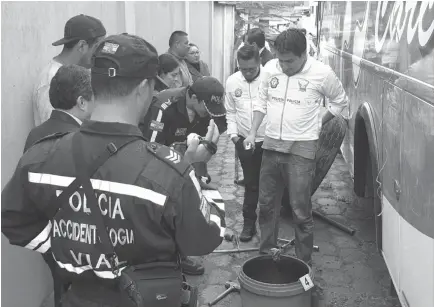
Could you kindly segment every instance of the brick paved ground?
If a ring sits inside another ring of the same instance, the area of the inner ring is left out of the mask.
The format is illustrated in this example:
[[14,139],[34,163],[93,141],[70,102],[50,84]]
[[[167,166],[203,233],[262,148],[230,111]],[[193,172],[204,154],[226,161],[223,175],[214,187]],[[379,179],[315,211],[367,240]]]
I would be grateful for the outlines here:
[[[390,279],[383,260],[376,249],[375,240],[375,229],[372,217],[372,210],[367,200],[356,198],[352,192],[352,180],[342,157],[338,155],[336,160],[322,184],[313,197],[313,206],[325,214],[357,229],[356,235],[352,237],[317,219],[315,226],[315,244],[320,247],[320,252],[314,254],[315,284],[319,286],[318,296],[314,303],[315,307],[396,307],[400,306],[398,300],[389,296]],[[226,203],[227,225],[240,234],[242,226],[242,214],[241,207],[244,189],[234,184],[234,147],[225,135],[220,138],[218,155],[209,163],[209,170],[214,182],[219,184],[219,190]],[[205,275],[198,277],[189,277],[189,281],[199,286],[200,294],[200,306],[206,306],[208,302],[223,291],[225,282],[236,278],[243,262],[258,252],[230,255],[220,255],[212,254],[202,258],[206,269]],[[288,238],[293,238],[293,231],[289,220],[282,217],[279,237]],[[226,306],[237,307],[241,306],[241,300],[238,294],[232,294],[215,306]],[[255,237],[250,243],[241,243],[241,247],[257,246],[259,237]],[[220,248],[233,248],[232,243],[224,242]]]

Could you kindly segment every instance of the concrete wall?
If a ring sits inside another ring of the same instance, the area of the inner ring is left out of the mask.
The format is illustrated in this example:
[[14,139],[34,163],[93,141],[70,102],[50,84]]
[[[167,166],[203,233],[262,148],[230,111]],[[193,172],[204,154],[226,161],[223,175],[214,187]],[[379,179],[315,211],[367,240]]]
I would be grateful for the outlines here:
[[[1,185],[2,189],[11,176],[21,155],[27,134],[34,127],[31,100],[32,87],[39,72],[51,58],[59,53],[62,47],[53,47],[51,43],[63,37],[64,23],[73,16],[81,13],[97,17],[103,22],[109,35],[124,32],[140,35],[154,44],[160,53],[167,51],[169,36],[175,30],[184,30],[190,34],[190,41],[200,46],[202,59],[210,66],[212,75],[224,82],[229,74],[233,37],[233,7],[214,4],[210,1],[178,2],[113,2],[109,1],[91,2],[62,2],[2,2],[1,29],[1,76]],[[38,307],[52,289],[52,280],[47,267],[39,254],[21,248],[11,247],[2,234],[1,243],[2,255],[1,268],[2,272],[1,305],[7,307]]]
[[172,32],[176,30],[186,31],[189,35],[189,41],[198,45],[201,51],[201,58],[211,67],[213,32],[212,33],[213,7],[213,2],[209,1],[194,1],[186,2],[182,1],[170,2],[126,2],[128,9],[136,13],[132,15],[128,15],[127,26],[127,31],[143,37],[151,42],[157,49],[159,54],[167,51],[169,47],[169,38]]
[[212,44],[213,50],[212,65],[213,69],[212,72],[213,76],[220,80],[224,85],[227,78],[231,75],[233,71],[231,71],[233,59],[234,37],[235,15],[235,11],[234,6],[228,5],[216,4],[214,5],[213,24],[213,40]]

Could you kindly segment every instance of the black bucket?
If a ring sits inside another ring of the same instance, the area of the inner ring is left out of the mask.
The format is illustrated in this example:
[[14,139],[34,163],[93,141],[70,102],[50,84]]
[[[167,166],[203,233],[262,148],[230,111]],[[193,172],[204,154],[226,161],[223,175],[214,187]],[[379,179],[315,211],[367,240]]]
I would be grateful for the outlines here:
[[306,291],[299,279],[305,275],[309,275],[310,279],[313,280],[313,273],[311,269],[305,262],[293,257],[282,255],[278,262],[273,261],[270,255],[263,255],[247,260],[243,265],[239,277],[241,289],[241,298],[243,307],[311,307],[311,289]]

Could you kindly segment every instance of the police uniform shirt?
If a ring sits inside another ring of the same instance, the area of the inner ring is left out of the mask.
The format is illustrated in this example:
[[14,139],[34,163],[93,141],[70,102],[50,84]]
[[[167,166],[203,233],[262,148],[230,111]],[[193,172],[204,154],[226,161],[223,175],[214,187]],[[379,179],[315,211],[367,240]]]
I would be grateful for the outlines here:
[[[187,111],[185,94],[186,95],[187,88],[177,88],[175,89],[169,89],[161,92],[154,98],[150,108],[140,125],[143,134],[148,140],[169,146],[176,142],[185,142],[189,133],[195,133],[202,136],[206,135],[210,117],[201,118],[197,113],[191,123]],[[227,129],[225,117],[218,117],[214,119],[219,129],[219,133],[223,133]]]
[[[176,260],[177,248],[184,255],[202,255],[212,252],[221,242],[224,231],[224,215],[218,214],[204,198],[191,166],[181,160],[179,156],[175,159],[173,150],[160,144],[144,142],[140,129],[129,124],[87,121],[83,124],[77,133],[83,146],[82,160],[89,166],[110,142],[136,139],[111,157],[96,171],[91,180],[99,208],[98,214],[102,214],[111,241],[120,260],[132,264]],[[67,280],[111,279],[116,278],[108,260],[102,253],[92,212],[83,191],[79,189],[63,204],[49,206],[51,197],[60,194],[75,178],[76,172],[72,154],[72,137],[76,134],[70,133],[61,138],[48,137],[31,147],[20,160],[13,176],[2,192],[2,231],[11,244],[20,246],[42,253],[52,252],[63,278]]]

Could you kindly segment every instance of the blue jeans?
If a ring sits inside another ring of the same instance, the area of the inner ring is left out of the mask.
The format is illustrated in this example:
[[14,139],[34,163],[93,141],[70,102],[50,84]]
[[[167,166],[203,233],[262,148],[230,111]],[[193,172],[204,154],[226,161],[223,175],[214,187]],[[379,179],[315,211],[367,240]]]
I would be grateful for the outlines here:
[[295,229],[295,249],[297,257],[310,265],[313,248],[313,224],[311,197],[311,191],[314,173],[316,164],[314,159],[308,159],[298,155],[268,150],[264,150],[263,155],[260,174],[259,193],[259,223],[261,232],[260,253],[268,253],[271,248],[277,248],[277,242],[279,226],[280,207],[283,191],[285,187],[288,189],[289,202],[292,210]]

